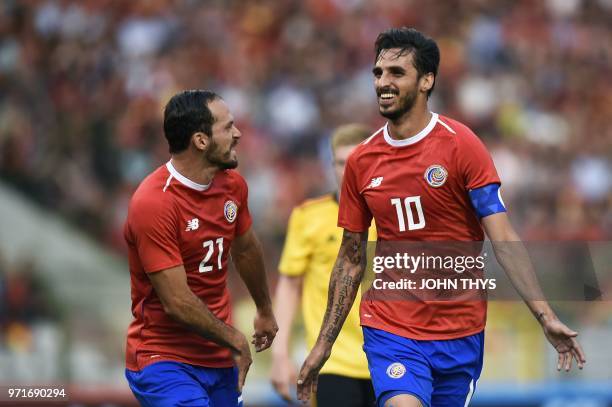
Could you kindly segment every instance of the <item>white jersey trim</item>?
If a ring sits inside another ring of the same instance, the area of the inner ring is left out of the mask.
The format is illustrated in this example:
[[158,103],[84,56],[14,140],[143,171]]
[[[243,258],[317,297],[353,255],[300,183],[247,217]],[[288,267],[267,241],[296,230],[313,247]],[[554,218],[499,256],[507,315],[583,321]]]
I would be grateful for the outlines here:
[[456,135],[456,132],[448,125],[439,119],[438,118],[438,122],[442,125],[450,132],[451,132],[451,133]]
[[433,129],[438,121],[438,114],[432,112],[432,116],[429,122],[425,128],[415,135],[401,140],[393,139],[390,135],[388,131],[388,121],[384,128],[384,137],[386,142],[390,145],[395,147],[399,147],[411,145],[416,143],[420,141],[426,137]]
[[498,198],[500,202],[504,208],[505,209],[507,209],[501,195],[501,188],[502,187],[498,188],[497,195],[498,193]]
[[362,144],[367,144],[376,136],[384,129],[386,128],[386,125],[379,129],[365,140]]
[[163,192],[166,192],[167,187],[168,188],[173,177],[172,172],[168,177],[164,187],[163,190]]
[[[172,165],[171,161],[166,162],[166,167],[170,173],[172,177],[178,180],[179,182],[188,187],[200,191],[205,191],[210,187],[211,183],[205,185],[197,183],[187,178],[178,172]],[[170,180],[170,177],[167,182],[167,184]]]

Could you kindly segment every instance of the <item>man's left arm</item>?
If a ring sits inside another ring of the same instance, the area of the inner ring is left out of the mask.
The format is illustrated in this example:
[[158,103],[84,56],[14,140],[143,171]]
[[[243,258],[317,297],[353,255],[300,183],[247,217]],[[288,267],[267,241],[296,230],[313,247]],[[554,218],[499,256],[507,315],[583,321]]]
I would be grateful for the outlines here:
[[585,355],[580,345],[576,339],[577,333],[569,328],[559,320],[544,297],[527,252],[522,242],[512,226],[505,212],[499,212],[482,218],[481,222],[489,239],[491,240],[496,257],[521,297],[541,325],[548,340],[554,346],[558,353],[558,360],[557,369],[569,371],[572,365],[572,359],[575,359],[581,370],[586,360]]
[[246,232],[236,237],[232,245],[231,252],[233,262],[235,266],[246,286],[257,307],[257,312],[254,323],[254,327],[255,331],[252,342],[255,346],[257,352],[264,350],[270,347],[278,329],[272,308],[272,303],[269,292],[263,257],[262,247],[253,230],[250,227]]

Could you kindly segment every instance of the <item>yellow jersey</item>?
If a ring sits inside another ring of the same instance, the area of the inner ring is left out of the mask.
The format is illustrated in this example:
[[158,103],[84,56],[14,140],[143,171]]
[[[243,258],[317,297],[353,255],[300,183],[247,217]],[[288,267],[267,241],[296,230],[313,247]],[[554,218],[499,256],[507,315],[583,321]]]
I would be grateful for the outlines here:
[[[343,232],[342,228],[337,227],[338,204],[333,194],[328,194],[316,199],[308,200],[294,209],[290,217],[285,243],[278,271],[284,276],[303,276],[302,301],[302,310],[308,348],[312,349],[317,338],[327,305],[329,279],[339,250]],[[370,378],[367,361],[362,348],[363,344],[363,334],[360,326],[359,307],[361,292],[358,292],[356,299],[334,345],[330,356],[320,373],[334,374],[354,378]],[[372,240],[372,228],[369,233]]]

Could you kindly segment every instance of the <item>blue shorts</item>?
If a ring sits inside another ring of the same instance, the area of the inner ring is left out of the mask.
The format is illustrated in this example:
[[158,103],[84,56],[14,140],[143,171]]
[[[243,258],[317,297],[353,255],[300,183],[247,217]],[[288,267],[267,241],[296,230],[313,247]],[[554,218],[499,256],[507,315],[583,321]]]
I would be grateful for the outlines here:
[[141,405],[146,407],[171,406],[224,407],[229,406],[242,407],[242,397],[237,388],[238,371],[236,367],[224,368],[210,368],[170,361],[162,361],[147,366],[140,371],[126,370],[125,374],[130,387],[135,396]]
[[474,335],[451,340],[438,340],[426,341],[409,339],[380,330],[363,326],[364,338],[364,348],[367,358],[378,406],[383,406],[388,399],[399,394],[411,394],[418,398],[425,407],[464,407],[468,405],[483,367],[484,331]]

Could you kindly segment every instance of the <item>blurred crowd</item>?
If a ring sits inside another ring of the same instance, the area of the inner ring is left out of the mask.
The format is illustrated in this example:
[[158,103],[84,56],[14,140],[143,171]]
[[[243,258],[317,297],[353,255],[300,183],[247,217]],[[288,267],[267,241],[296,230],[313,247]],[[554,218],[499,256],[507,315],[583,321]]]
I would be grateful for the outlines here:
[[326,166],[331,161],[327,137],[336,125],[359,120],[377,130],[384,122],[377,112],[372,76],[373,43],[378,33],[392,26],[410,25],[437,39],[442,57],[437,85],[430,102],[432,110],[467,123],[490,148],[504,184],[504,197],[518,231],[526,239],[610,239],[612,230],[612,0],[497,0],[448,0],[440,3],[423,0],[260,0],[238,1],[151,0],[132,2],[108,0],[73,1],[63,0],[8,0],[0,4],[0,178],[69,219],[107,245],[123,251],[122,228],[129,196],[145,175],[169,158],[161,124],[163,106],[172,94],[184,88],[210,88],[226,99],[244,136],[239,147],[240,169],[250,184],[250,203],[257,227],[269,250],[277,250],[282,239],[289,210],[299,201],[334,188]]
[[[13,353],[23,353],[32,352],[37,345],[37,341],[34,334],[36,327],[49,323],[59,322],[61,314],[60,309],[33,262],[28,259],[21,259],[11,262],[5,259],[0,251],[0,360],[4,360],[3,356],[5,351]],[[4,370],[0,368],[0,377]]]

